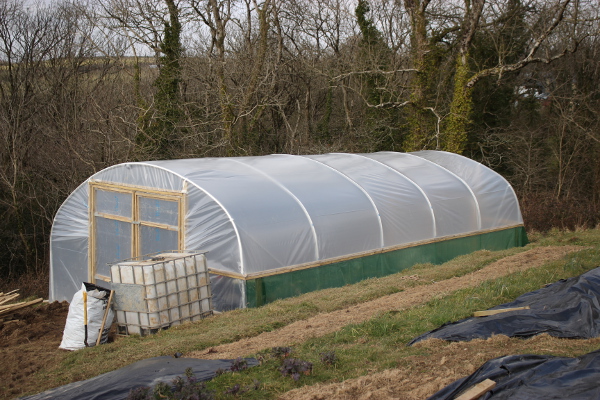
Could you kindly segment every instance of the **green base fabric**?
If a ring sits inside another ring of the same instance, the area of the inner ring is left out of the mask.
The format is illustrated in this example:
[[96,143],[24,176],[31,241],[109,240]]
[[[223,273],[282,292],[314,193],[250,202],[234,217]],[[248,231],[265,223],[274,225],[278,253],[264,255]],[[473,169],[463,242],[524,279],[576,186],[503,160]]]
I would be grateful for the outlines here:
[[524,226],[464,237],[450,239],[391,251],[333,263],[305,269],[252,279],[246,280],[246,301],[248,307],[257,307],[276,300],[295,296],[313,291],[352,284],[368,278],[380,277],[393,274],[401,271],[419,263],[427,263],[440,264],[450,260],[460,255],[468,254],[478,250],[486,249],[492,251],[527,245],[528,241]]

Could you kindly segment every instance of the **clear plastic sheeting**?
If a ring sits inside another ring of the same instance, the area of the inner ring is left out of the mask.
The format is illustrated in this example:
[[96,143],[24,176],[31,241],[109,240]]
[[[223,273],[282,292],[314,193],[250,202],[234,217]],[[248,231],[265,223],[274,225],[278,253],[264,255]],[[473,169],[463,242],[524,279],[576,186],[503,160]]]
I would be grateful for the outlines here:
[[51,232],[49,295],[50,300],[70,301],[83,282],[90,280],[88,274],[89,215],[88,210],[88,184],[86,182],[73,191],[58,211],[55,217]]
[[103,250],[98,252],[96,264],[96,273],[101,275],[108,276],[110,272],[108,264],[117,260],[127,259],[131,257],[132,241],[131,228],[129,223],[122,221],[106,219],[101,217],[96,217],[96,235],[97,239],[96,246]]
[[140,220],[151,222],[164,224],[172,226],[176,226],[178,222],[178,205],[176,202],[172,201],[157,199],[148,199],[144,197],[140,197],[139,201],[140,203]]
[[384,152],[365,155],[391,167],[415,183],[425,194],[433,211],[435,222],[435,237],[440,237],[476,231],[480,229],[479,218],[480,218],[478,206],[474,195],[464,181],[454,174],[434,163],[411,154]]
[[[94,181],[117,183],[124,185],[151,188],[160,190],[177,191],[183,190],[183,185],[185,180],[175,174],[168,168],[161,168],[159,162],[153,163],[140,162],[138,163],[128,163],[120,164],[110,167],[98,172],[88,179],[88,181]],[[181,160],[175,160],[171,162],[178,162]]]
[[[335,170],[307,158],[287,155],[276,155],[267,157],[240,158],[241,162],[259,171],[276,182],[305,209],[308,219],[314,228],[316,247],[316,257],[309,261],[321,260],[380,247],[380,226],[375,208],[370,199],[358,185]],[[270,242],[277,237],[277,233],[269,229],[267,235]],[[258,265],[249,266],[248,272],[259,272]],[[294,232],[292,241],[298,240]],[[286,211],[282,209],[280,215],[285,215]],[[273,215],[267,207],[271,220]],[[297,263],[292,260],[287,266]]]
[[381,224],[382,247],[386,247],[428,239],[435,236],[435,222],[431,207],[425,195],[414,183],[397,171],[375,160],[360,155],[350,154],[324,154],[326,155],[307,156],[336,170],[355,182],[363,189],[372,200],[377,210]]
[[514,190],[505,179],[489,168],[473,160],[451,153],[436,151],[420,151],[413,154],[433,162],[457,175],[467,183],[476,197],[481,213],[481,229],[488,229],[507,224],[513,224],[515,220],[522,224],[522,219]]
[[[233,233],[236,237],[239,248],[239,257],[232,271],[244,274],[315,260],[316,243],[308,217],[300,202],[275,180],[257,169],[244,164],[239,158],[208,159],[182,160],[182,164],[172,166],[180,173],[217,201],[232,223]],[[199,249],[206,250],[201,242],[193,244]],[[210,260],[217,256],[210,252],[207,256],[211,268]],[[194,169],[188,169],[190,162],[194,165]],[[187,216],[195,221],[196,216]]]
[[[141,226],[140,229],[141,233],[140,234],[141,239],[140,252],[142,254],[148,254],[155,253],[170,249],[178,249],[177,238],[177,232],[150,226]],[[124,259],[124,257],[119,257],[116,259]],[[112,260],[107,263],[113,262],[115,260]]]
[[241,260],[239,244],[233,222],[228,214],[224,212],[222,206],[198,187],[189,186],[187,196],[187,206],[184,229],[187,249],[201,249],[210,255],[209,267],[230,272],[239,272],[241,267]]
[[[417,242],[504,228],[522,224],[518,203],[510,185],[500,176],[484,166],[455,154],[425,151],[416,153],[328,154],[309,156],[275,155],[256,157],[189,159],[119,164],[94,174],[67,199],[56,215],[51,238],[51,271],[50,296],[52,300],[69,300],[78,289],[82,281],[94,280],[95,274],[106,275],[104,265],[123,258],[141,256],[143,252],[185,249],[207,251],[208,268],[225,272],[226,276],[212,275],[214,302],[216,310],[245,306],[245,286],[235,277]],[[96,197],[90,199],[91,185]]]
[[102,190],[97,190],[96,194],[98,203],[97,212],[110,214],[118,216],[126,217],[132,214],[132,195],[129,193],[124,193]]

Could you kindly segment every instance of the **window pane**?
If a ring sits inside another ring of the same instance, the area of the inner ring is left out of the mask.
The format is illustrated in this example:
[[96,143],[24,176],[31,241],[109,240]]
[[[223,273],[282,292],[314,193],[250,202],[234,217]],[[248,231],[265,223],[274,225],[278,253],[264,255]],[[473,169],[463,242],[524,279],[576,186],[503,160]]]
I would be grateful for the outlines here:
[[141,235],[141,243],[140,250],[142,255],[164,251],[174,250],[178,250],[178,232],[154,227],[142,226],[140,227]]
[[177,227],[178,225],[178,202],[144,197],[139,196],[139,210],[140,220],[143,221],[165,224]]
[[117,261],[129,258],[131,257],[131,223],[113,220],[100,217],[95,217],[96,227],[96,273],[110,277],[110,270],[107,264]]
[[108,191],[99,189],[96,189],[95,210],[97,212],[131,218],[132,216],[132,194],[112,191]]

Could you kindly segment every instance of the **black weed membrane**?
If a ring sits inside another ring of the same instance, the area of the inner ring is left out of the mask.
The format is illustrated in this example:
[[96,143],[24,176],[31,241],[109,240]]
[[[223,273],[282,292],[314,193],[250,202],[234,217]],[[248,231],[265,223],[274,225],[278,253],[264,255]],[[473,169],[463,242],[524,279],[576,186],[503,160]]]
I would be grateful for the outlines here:
[[431,338],[435,338],[450,341],[469,341],[475,339],[486,339],[494,335],[505,335],[511,337],[526,338],[545,333],[558,338],[589,339],[600,336],[600,266],[579,276],[559,281],[543,288],[520,296],[515,301],[494,307],[489,310],[499,310],[513,308],[522,308],[484,317],[473,317],[445,324],[412,340],[409,345]]
[[[186,376],[186,371],[190,371],[195,381],[200,382],[208,381],[216,376],[218,371],[229,370],[236,360],[208,360],[189,358],[177,358],[169,356],[164,356],[146,359],[117,370],[83,381],[72,383],[31,396],[23,398],[29,400],[63,399],[70,400],[126,399],[132,390],[147,388],[152,388],[160,384],[175,385],[180,378]],[[244,359],[248,366],[258,365],[258,361],[254,359]]]
[[554,399],[593,400],[600,399],[600,350],[575,358],[534,355],[513,355],[496,358],[485,363],[474,373],[467,377],[456,381],[427,399],[428,400],[450,400],[455,399],[470,388],[487,379],[494,381],[497,385],[492,389],[477,399],[482,400],[519,400]]
[[[500,334],[512,337],[527,338],[544,333],[560,338],[586,339],[600,336],[600,267],[576,277],[559,281],[541,289],[520,296],[515,301],[497,306],[489,310],[518,309],[487,316],[469,318],[447,324],[414,339],[409,345],[431,338],[436,338],[451,341],[467,341],[478,338],[484,339]],[[495,383],[495,387],[483,394],[479,400],[522,399],[570,399],[585,400],[600,399],[600,350],[574,358],[537,355],[509,355],[493,359],[485,363],[474,374],[456,381],[432,396],[428,400],[448,400],[456,398],[469,389],[489,379]]]

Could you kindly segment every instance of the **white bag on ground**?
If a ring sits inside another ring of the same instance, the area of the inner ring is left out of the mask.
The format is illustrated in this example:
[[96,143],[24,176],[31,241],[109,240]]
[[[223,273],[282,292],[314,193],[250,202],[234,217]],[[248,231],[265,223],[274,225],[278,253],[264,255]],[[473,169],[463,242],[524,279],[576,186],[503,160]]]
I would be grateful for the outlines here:
[[[62,340],[59,348],[69,350],[78,350],[88,346],[94,346],[96,343],[109,298],[110,290],[102,288],[98,286],[84,282],[81,289],[74,296],[70,304],[67,318]],[[109,309],[106,321],[102,335],[101,343],[105,343],[114,318],[114,313],[112,309]],[[84,292],[86,293],[87,301],[87,342],[86,337],[84,315]]]

